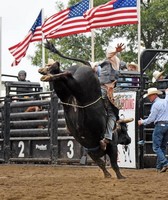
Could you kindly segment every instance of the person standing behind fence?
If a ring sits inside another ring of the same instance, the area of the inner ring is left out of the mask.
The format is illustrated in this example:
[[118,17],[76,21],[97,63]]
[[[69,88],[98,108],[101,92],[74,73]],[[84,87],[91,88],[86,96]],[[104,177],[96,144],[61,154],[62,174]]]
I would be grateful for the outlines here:
[[164,71],[159,71],[155,70],[153,73],[152,82],[153,87],[155,87],[159,89],[164,89],[168,88],[168,83],[167,79],[165,79],[163,75]]
[[[27,71],[21,70],[18,72],[18,81],[23,82],[31,82],[28,80],[26,80],[27,73],[25,72]],[[17,94],[26,93],[28,93],[32,91],[33,90],[29,87],[18,87],[17,90]]]
[[[16,88],[16,93],[19,94],[24,94],[24,93],[26,94],[27,93],[27,95],[24,96],[23,95],[19,95],[13,98],[17,101],[23,101],[28,100],[32,97],[34,96],[32,95],[28,95],[29,94],[28,93],[32,93],[33,91],[33,89],[29,86],[31,85],[26,85],[26,81],[28,83],[30,83],[30,80],[26,80],[27,73],[25,72],[27,71],[21,70],[18,72],[18,81],[24,83]],[[23,112],[26,111],[24,110],[28,108],[25,107],[19,107],[21,108],[17,108],[17,112]],[[15,112],[15,109],[14,110]]]
[[157,158],[156,169],[162,173],[162,172],[166,172],[167,169],[168,171],[168,161],[166,157],[166,148],[168,140],[168,87],[165,91],[165,99],[162,99],[157,96],[160,94],[162,94],[162,91],[161,91],[156,88],[150,88],[146,91],[148,92],[143,96],[144,98],[148,97],[148,98],[152,104],[151,110],[149,115],[147,119],[142,119],[138,120],[138,125],[146,125],[152,123],[153,121],[155,125],[152,137],[153,143],[153,151],[157,154]]
[[[130,62],[132,63],[128,63],[127,66],[128,71],[133,71],[138,72],[138,65],[134,62]],[[139,79],[137,77],[133,77],[131,78],[126,78],[126,81],[130,81],[132,83],[129,83],[129,85],[134,86],[138,86]]]
[[[127,83],[124,82],[126,82],[126,78],[124,77],[120,77],[118,80],[117,86],[121,87],[126,86],[127,86]],[[126,62],[122,61],[120,61],[120,73],[122,70],[122,73],[126,71],[128,71]]]

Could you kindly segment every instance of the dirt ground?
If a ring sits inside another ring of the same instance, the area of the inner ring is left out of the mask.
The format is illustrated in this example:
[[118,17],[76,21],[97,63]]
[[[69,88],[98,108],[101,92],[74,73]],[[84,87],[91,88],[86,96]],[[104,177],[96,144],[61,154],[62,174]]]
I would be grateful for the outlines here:
[[98,167],[85,167],[63,166],[57,166],[45,165],[41,166],[35,165],[2,165],[0,167],[0,200],[168,200],[168,172],[160,174],[153,169],[146,169],[142,170],[132,169],[121,169],[122,174],[127,178],[123,180],[118,180],[115,176],[113,170],[109,168],[109,170],[112,175],[112,179],[105,179],[102,173]]

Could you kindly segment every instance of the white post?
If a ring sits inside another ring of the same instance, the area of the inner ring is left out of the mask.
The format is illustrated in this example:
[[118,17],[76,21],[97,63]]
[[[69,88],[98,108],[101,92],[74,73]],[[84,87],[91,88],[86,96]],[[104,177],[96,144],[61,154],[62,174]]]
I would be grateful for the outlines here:
[[141,18],[140,9],[141,11],[140,7],[141,5],[140,4],[140,0],[137,0],[137,7],[138,21],[138,71],[140,71],[140,61],[141,47]]
[[0,17],[0,98],[2,94],[1,95],[2,87],[2,81],[1,77],[2,71],[1,72],[2,66],[2,61],[1,63],[2,59],[2,55],[1,54],[2,50],[2,46],[1,42],[2,40],[1,36],[2,30],[2,17]]
[[93,63],[94,61],[94,30],[91,30],[91,59]]
[[[44,35],[42,31],[42,68],[45,64],[45,55],[44,42]],[[44,9],[42,9],[42,25],[44,22]]]
[[[91,33],[91,61],[94,62],[94,31],[92,28]],[[93,8],[93,0],[90,0],[90,8]]]
[[[45,54],[44,41],[44,34],[42,31],[42,67],[46,66],[45,65]],[[42,10],[42,25],[44,22],[44,7]],[[47,85],[45,84],[47,83],[43,82],[43,90],[45,93]]]

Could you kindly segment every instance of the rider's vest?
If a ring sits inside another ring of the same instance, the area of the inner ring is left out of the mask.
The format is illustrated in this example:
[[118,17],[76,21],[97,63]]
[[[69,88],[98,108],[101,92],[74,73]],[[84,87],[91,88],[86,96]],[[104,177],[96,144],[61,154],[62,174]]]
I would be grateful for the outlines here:
[[113,81],[118,79],[118,75],[119,75],[118,71],[114,70],[110,62],[108,61],[104,61],[104,62],[100,64],[101,67],[101,71],[99,79],[101,84],[105,84],[113,82]]

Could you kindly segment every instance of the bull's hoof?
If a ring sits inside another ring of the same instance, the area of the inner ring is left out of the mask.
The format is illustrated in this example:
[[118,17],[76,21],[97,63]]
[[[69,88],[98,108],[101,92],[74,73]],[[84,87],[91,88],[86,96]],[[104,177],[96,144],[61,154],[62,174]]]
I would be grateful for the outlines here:
[[127,178],[121,175],[116,178],[121,179],[125,179]]
[[46,75],[42,76],[40,80],[44,82],[46,82],[51,81],[53,76],[51,75]]
[[110,173],[109,172],[104,174],[104,178],[111,178],[112,177]]
[[44,67],[45,68],[40,68],[38,71],[40,74],[45,75],[48,73],[48,68]]

